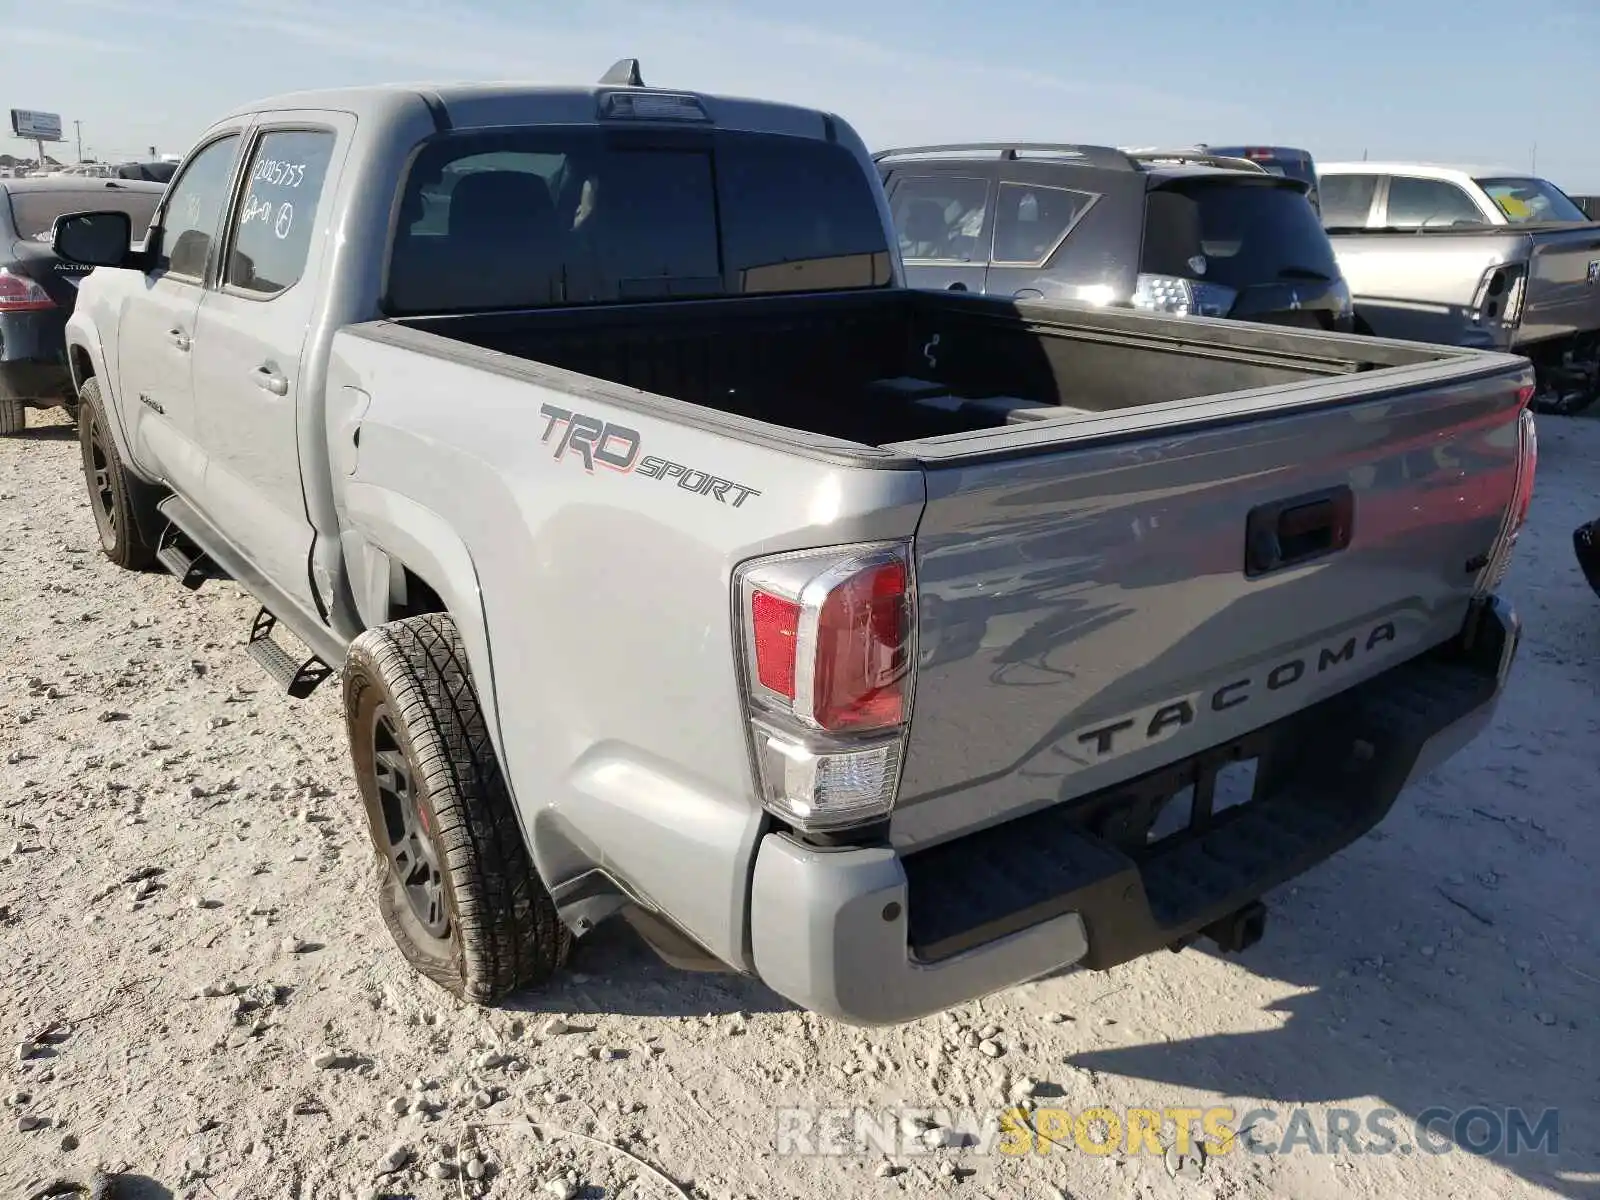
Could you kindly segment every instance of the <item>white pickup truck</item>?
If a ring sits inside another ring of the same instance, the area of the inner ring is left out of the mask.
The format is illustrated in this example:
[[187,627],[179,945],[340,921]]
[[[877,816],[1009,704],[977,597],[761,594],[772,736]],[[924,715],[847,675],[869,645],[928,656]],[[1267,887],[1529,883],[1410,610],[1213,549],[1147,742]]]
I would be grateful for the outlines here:
[[[1495,595],[1533,486],[1532,372],[1514,356],[1228,322],[907,290],[886,204],[867,150],[843,120],[809,109],[646,88],[626,61],[596,87],[369,88],[284,96],[229,113],[189,153],[142,242],[118,213],[79,213],[56,224],[57,251],[92,265],[69,328],[85,474],[106,555],[128,568],[161,563],[190,587],[227,575],[262,601],[249,649],[295,697],[339,671],[356,778],[382,871],[378,901],[394,938],[414,965],[459,996],[488,1002],[557,970],[575,934],[622,913],[670,960],[749,973],[800,1005],[855,1023],[903,1022],[1075,962],[1098,969],[1203,936],[1236,950],[1261,934],[1263,894],[1347,845],[1385,816],[1401,790],[1489,721],[1518,643],[1515,614]],[[274,627],[307,645],[292,657]]]

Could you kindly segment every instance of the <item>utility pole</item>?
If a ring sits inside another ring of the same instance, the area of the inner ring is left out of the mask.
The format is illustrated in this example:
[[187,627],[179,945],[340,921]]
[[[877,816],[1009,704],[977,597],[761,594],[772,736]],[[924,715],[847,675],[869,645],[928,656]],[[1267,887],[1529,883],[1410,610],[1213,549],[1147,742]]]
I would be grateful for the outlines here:
[[1535,142],[1532,147],[1530,158],[1530,174],[1537,175],[1537,143]]
[[78,163],[82,165],[83,159],[83,154],[81,130],[81,120],[74,120],[76,136],[77,156]]

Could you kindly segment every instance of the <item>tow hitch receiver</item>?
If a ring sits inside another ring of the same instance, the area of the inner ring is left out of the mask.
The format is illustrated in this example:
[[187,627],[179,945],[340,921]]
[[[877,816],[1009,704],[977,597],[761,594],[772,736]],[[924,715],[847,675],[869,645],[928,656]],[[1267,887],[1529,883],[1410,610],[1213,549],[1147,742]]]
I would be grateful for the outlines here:
[[1221,919],[1203,928],[1200,934],[1215,943],[1219,949],[1226,953],[1238,953],[1250,948],[1263,938],[1268,911],[1260,900],[1250,903]]

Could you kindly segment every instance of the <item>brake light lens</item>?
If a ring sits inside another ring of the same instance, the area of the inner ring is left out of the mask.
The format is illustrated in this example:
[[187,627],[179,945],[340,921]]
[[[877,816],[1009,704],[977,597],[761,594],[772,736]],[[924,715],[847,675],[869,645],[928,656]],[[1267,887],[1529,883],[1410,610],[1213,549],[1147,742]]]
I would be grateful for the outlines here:
[[13,273],[7,267],[0,267],[0,311],[35,311],[56,308],[55,303],[38,283],[31,278]]
[[1515,484],[1512,498],[1489,561],[1481,573],[1475,589],[1480,596],[1492,593],[1501,585],[1508,570],[1515,545],[1531,508],[1538,458],[1535,416],[1527,406],[1536,391],[1533,385],[1519,387],[1518,447]]
[[1223,285],[1171,276],[1142,273],[1137,276],[1135,290],[1131,303],[1134,307],[1150,311],[1177,315],[1226,316],[1237,300],[1237,290]]
[[1525,287],[1525,274],[1523,268],[1517,265],[1491,267],[1484,274],[1476,290],[1471,313],[1474,324],[1494,323],[1513,328],[1520,323]]
[[908,545],[880,543],[773,556],[746,564],[736,576],[745,704],[762,803],[778,816],[804,830],[828,830],[883,818],[893,808],[913,694],[915,605]]

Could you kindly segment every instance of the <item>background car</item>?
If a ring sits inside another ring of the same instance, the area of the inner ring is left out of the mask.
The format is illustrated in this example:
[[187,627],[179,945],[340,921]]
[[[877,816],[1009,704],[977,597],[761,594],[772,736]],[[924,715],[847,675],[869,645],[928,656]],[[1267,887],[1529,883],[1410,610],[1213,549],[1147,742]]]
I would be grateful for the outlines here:
[[77,285],[86,268],[60,261],[49,243],[56,218],[70,212],[114,209],[128,213],[139,236],[146,230],[165,187],[156,183],[71,176],[0,180],[0,435],[20,432],[24,428],[26,408],[75,407],[63,330],[74,306]]
[[170,161],[123,162],[114,168],[115,178],[122,179],[141,180],[165,184],[171,181],[179,163]]
[[1126,151],[1107,147],[1022,144],[965,144],[885,150],[874,156],[887,193],[909,282],[920,288],[961,290],[1026,299],[1062,299],[1340,331],[1352,329],[1351,297],[1315,210],[1306,202],[1307,184],[1247,162],[1202,151]]
[[1302,181],[1308,185],[1308,197],[1314,208],[1320,208],[1318,181],[1314,160],[1308,151],[1292,147],[1243,145],[1222,147],[1202,143],[1198,148],[1217,155],[1247,159],[1256,163],[1270,173]]

